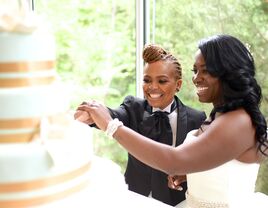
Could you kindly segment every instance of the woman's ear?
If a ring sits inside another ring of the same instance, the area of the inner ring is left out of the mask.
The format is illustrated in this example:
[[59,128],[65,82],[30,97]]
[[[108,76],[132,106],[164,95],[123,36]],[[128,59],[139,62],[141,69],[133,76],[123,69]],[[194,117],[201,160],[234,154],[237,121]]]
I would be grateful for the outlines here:
[[176,91],[179,92],[182,85],[182,79],[178,79],[177,82],[177,84]]

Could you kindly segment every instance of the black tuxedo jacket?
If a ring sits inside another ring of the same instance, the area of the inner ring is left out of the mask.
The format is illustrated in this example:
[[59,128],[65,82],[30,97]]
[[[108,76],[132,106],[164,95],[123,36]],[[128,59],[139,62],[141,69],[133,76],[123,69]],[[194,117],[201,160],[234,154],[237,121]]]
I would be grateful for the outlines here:
[[[138,160],[130,154],[128,154],[128,161],[125,173],[125,179],[130,190],[143,195],[148,196],[151,191],[152,197],[173,206],[177,204],[185,199],[185,192],[187,188],[187,184],[183,183],[183,192],[168,188],[167,178],[167,174],[154,169]],[[128,95],[117,109],[109,109],[110,113],[113,118],[117,118],[122,121],[124,125],[139,133],[143,134],[145,128],[143,122],[151,113],[151,107],[146,100]],[[186,136],[189,131],[200,127],[206,117],[205,113],[186,106],[175,95],[175,100],[177,103],[177,110],[178,114],[177,121],[177,127],[176,146],[182,144]]]

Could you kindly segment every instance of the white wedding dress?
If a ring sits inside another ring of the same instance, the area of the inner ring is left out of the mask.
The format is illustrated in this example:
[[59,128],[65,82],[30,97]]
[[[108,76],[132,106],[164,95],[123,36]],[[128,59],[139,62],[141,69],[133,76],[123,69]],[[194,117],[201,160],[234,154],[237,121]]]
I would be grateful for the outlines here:
[[[257,164],[249,164],[240,162],[236,160],[232,160],[216,168],[211,169],[207,171],[200,172],[189,174],[187,175],[187,179],[188,189],[186,195],[186,200],[182,202],[175,207],[179,208],[268,208],[268,196],[264,194],[260,193],[254,193],[255,183],[257,176],[259,165]],[[197,139],[193,135],[189,134],[187,136],[186,142],[192,139]]]

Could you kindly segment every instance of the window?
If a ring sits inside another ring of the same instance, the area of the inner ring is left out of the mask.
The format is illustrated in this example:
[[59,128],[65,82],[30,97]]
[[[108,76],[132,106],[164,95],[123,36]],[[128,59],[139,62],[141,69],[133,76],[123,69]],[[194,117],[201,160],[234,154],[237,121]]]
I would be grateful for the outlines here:
[[266,107],[268,103],[268,79],[266,73],[268,62],[268,14],[268,4],[263,0],[228,0],[224,1],[216,0],[194,0],[196,1],[182,0],[178,1],[174,0],[167,1],[163,0],[150,0],[150,26],[151,30],[150,39],[155,42],[169,49],[178,56],[181,62],[183,71],[183,84],[181,90],[178,95],[186,104],[205,109],[209,112],[210,108],[207,104],[200,104],[194,94],[193,85],[191,79],[192,73],[190,72],[193,62],[193,56],[197,47],[197,42],[202,38],[215,34],[224,33],[236,36],[249,46],[255,60],[257,78],[262,88],[264,98],[262,104],[262,110],[268,119],[268,108]]
[[135,61],[136,57],[135,48],[135,1],[114,0],[93,0],[89,1],[83,0],[60,0],[56,1],[40,0],[34,3],[35,10],[38,14],[43,16],[48,22],[52,23],[51,26],[55,34],[57,45],[57,69],[63,80],[70,85],[73,90],[73,96],[72,100],[75,107],[83,100],[91,98],[102,100],[106,103],[112,106],[113,104],[117,106],[124,96],[128,94],[135,94],[136,81],[135,76]]

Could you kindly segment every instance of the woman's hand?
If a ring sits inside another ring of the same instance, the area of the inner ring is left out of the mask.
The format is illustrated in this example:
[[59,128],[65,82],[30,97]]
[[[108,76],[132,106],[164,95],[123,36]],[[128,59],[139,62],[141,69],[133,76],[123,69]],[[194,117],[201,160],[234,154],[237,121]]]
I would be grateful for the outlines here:
[[74,114],[74,119],[89,125],[93,124],[94,122],[90,115],[87,111],[81,109],[88,107],[86,106],[90,104],[86,102],[83,102],[83,103],[79,105],[79,106]]
[[183,190],[183,187],[179,185],[182,184],[180,183],[186,182],[186,175],[175,175],[173,176],[168,176],[168,187],[172,189],[175,189],[181,191]]
[[80,110],[76,110],[75,114],[74,115],[74,119],[84,123],[90,125],[94,123],[89,114],[85,111]]
[[[92,123],[95,123],[99,129],[105,131],[108,125],[109,121],[113,120],[112,119],[112,117],[111,117],[107,107],[100,103],[96,101],[92,101],[85,104],[83,104],[78,107],[77,111],[84,111],[88,113],[90,120],[91,118]],[[79,113],[80,112],[77,112],[77,116]]]

